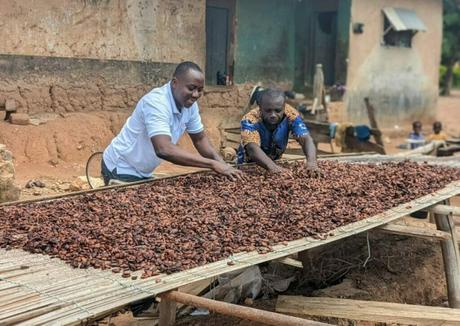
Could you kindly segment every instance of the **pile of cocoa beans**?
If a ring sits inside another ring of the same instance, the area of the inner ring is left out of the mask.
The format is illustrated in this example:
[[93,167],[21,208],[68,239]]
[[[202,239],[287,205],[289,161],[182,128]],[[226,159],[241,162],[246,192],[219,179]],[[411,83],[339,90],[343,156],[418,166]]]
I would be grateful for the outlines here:
[[325,161],[319,163],[320,175],[312,175],[301,161],[286,166],[292,174],[269,175],[256,166],[245,169],[245,181],[231,181],[210,172],[160,180],[133,187],[106,190],[49,201],[19,204],[0,208],[0,248],[21,248],[33,253],[41,253],[59,258],[78,268],[93,267],[121,272],[128,278],[131,271],[143,270],[143,277],[180,271],[220,260],[236,253],[257,250],[262,253],[270,251],[273,245],[310,236],[321,237],[338,227],[367,218],[435,191],[460,178],[460,170],[409,162],[376,164],[351,164]]

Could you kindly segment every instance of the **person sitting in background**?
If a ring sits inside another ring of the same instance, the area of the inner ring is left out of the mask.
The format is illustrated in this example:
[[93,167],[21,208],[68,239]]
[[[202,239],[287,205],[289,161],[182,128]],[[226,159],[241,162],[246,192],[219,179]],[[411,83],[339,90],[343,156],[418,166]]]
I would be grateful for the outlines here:
[[412,124],[413,131],[409,134],[408,140],[410,147],[410,149],[415,149],[425,144],[425,140],[424,136],[422,132],[422,123],[419,121],[414,121]]
[[438,121],[437,121],[433,123],[433,134],[429,135],[428,138],[429,141],[446,141],[448,137],[447,134],[442,131],[442,123]]

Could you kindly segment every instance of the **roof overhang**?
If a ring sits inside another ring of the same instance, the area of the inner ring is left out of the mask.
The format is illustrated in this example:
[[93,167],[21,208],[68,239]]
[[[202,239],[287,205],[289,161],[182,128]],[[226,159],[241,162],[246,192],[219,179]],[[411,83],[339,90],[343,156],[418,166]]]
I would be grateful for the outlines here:
[[383,12],[386,17],[395,31],[415,31],[413,32],[422,31],[426,31],[427,29],[425,25],[421,19],[417,15],[415,11],[409,9],[399,8],[387,7],[383,9]]

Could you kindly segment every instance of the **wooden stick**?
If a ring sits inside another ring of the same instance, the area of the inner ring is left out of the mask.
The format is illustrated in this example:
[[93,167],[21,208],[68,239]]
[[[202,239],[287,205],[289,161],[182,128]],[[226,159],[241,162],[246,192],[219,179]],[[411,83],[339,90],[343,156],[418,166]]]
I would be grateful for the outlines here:
[[357,300],[319,297],[287,296],[283,294],[277,297],[276,310],[277,312],[293,314],[300,316],[316,316],[341,318],[351,320],[368,321],[373,322],[372,324],[381,322],[387,325],[407,325],[430,326],[434,325],[441,326],[448,326],[459,325],[460,321],[460,311],[456,309],[452,309],[444,307],[436,307],[395,303]]
[[460,308],[460,255],[455,225],[451,214],[447,215],[435,213],[434,217],[436,222],[437,228],[442,231],[450,233],[451,237],[451,241],[442,241],[441,245],[448,291],[448,300],[450,308]]
[[430,239],[430,240],[434,239],[439,240],[450,240],[451,236],[449,233],[437,230],[426,229],[418,227],[401,225],[395,224],[387,224],[380,227],[376,230],[387,233],[394,234],[412,236],[425,239]]
[[[366,97],[364,100],[366,107],[371,128],[379,130],[376,118],[375,117],[375,111],[374,106],[370,104],[369,98]],[[374,137],[376,141],[376,143],[384,147],[384,144],[382,139],[381,134],[376,134],[378,135],[374,135]]]
[[460,216],[460,207],[458,207],[446,205],[438,204],[440,205],[436,205],[429,208],[430,211],[436,214],[442,215],[446,215],[450,214],[458,216]]
[[292,258],[288,257],[284,257],[284,258],[277,260],[279,262],[289,266],[298,268],[303,269],[303,267],[302,262]]
[[311,112],[314,116],[316,114],[316,110],[318,103],[318,99],[319,98],[315,97],[313,103],[311,111]]
[[[278,325],[295,326],[319,326],[330,325],[323,323],[299,318],[276,313],[268,311],[264,311],[256,309],[218,301],[207,299],[176,291],[171,291],[160,295],[161,299],[173,301],[196,307],[205,308],[211,311],[239,318],[263,323],[269,325],[280,326]],[[160,315],[160,321],[161,319],[161,313]]]

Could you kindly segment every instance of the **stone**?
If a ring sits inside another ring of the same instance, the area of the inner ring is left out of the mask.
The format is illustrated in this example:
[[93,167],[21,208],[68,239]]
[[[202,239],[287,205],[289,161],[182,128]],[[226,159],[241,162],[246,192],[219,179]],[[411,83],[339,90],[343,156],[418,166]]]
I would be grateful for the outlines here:
[[14,185],[12,185],[6,190],[0,189],[0,203],[3,202],[15,201],[19,199],[20,195],[20,188]]
[[0,144],[0,202],[14,201],[19,199],[20,193],[20,188],[14,184],[15,176],[15,172],[13,162],[13,158],[11,152],[7,150],[5,145]]
[[0,179],[0,184],[2,184],[2,181],[6,180],[10,180],[14,179],[14,173],[15,175],[14,167],[12,161],[7,161],[0,158],[0,175],[1,181]]
[[59,189],[63,191],[70,191],[70,184],[68,183],[64,183],[59,185]]
[[57,166],[59,163],[60,162],[56,159],[54,158],[48,161],[50,165],[55,166]]
[[69,186],[69,190],[74,192],[75,191],[81,191],[83,189],[83,185],[76,181],[73,181]]
[[254,300],[250,298],[246,298],[244,301],[244,304],[248,306],[252,306],[254,304]]
[[5,111],[8,112],[16,112],[17,108],[16,103],[14,99],[7,99],[5,102]]
[[13,113],[12,115],[11,113],[10,120],[9,118],[10,123],[18,125],[28,125],[30,121],[29,115],[25,113]]
[[40,180],[29,180],[25,186],[27,188],[33,188],[35,187],[42,188],[46,187],[45,183]]
[[37,126],[40,125],[40,120],[38,119],[30,119],[29,122],[30,126],[31,125]]
[[0,144],[0,160],[7,161],[7,162],[11,162],[13,161],[13,157],[11,152],[7,150],[5,145]]
[[230,147],[226,147],[222,149],[221,148],[221,152],[223,159],[227,162],[232,161],[236,159],[237,153],[235,149]]
[[315,291],[312,294],[315,296],[327,297],[340,298],[365,298],[369,296],[369,292],[356,288],[354,281],[350,279],[344,279],[342,283],[335,285],[322,289]]

